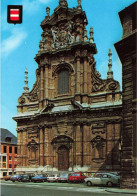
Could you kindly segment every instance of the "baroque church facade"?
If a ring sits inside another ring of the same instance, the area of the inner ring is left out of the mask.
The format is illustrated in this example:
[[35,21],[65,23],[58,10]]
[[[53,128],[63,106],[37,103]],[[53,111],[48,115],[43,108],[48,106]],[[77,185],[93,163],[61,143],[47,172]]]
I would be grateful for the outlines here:
[[93,36],[93,27],[90,28],[90,36],[88,39],[86,27],[88,23],[86,13],[82,10],[81,1],[79,0],[77,8],[68,8],[67,0],[59,0],[59,4],[50,17],[50,7],[46,8],[47,17],[41,22],[42,34],[42,40],[40,41],[38,54],[35,57],[38,67],[36,71],[36,81],[30,92],[28,86],[27,70],[25,70],[25,84],[24,91],[18,100],[17,115],[14,119],[17,123],[18,151],[18,163],[17,172],[27,172],[31,171],[35,172],[58,171],[81,171],[86,172],[109,171],[120,171],[121,167],[121,148],[122,120],[123,116],[122,109],[122,95],[119,82],[115,81],[113,77],[112,67],[111,50],[108,53],[108,66],[107,79],[102,79],[99,73],[96,69],[96,63],[94,57],[97,51]]

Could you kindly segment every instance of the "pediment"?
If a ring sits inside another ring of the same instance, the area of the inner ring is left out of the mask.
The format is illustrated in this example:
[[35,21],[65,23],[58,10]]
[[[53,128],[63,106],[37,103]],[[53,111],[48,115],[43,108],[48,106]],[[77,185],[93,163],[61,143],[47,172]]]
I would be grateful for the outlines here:
[[40,112],[42,113],[47,112],[51,112],[51,111],[54,107],[55,105],[52,103],[48,103],[45,108]]
[[82,109],[83,108],[81,104],[78,102],[74,100],[71,100],[71,104],[75,107],[74,108],[78,109]]
[[27,145],[30,146],[38,145],[38,143],[36,141],[32,139],[30,142],[29,141]]

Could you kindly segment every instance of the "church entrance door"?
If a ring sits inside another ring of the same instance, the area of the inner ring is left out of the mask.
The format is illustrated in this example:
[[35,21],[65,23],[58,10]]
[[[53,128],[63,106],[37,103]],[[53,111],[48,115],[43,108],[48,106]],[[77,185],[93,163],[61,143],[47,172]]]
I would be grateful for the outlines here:
[[67,147],[65,146],[61,146],[60,148],[59,146],[58,153],[58,170],[63,171],[68,171],[69,165],[69,151]]

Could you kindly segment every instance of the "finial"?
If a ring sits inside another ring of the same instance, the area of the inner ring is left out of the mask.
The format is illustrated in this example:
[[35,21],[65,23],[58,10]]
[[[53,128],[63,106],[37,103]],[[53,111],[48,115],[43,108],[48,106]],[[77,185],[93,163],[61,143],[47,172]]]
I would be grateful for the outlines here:
[[67,6],[68,8],[68,5],[67,0],[59,0],[59,5],[62,6]]
[[81,0],[78,0],[78,6],[81,6]]
[[28,72],[26,67],[25,70],[25,81],[24,79],[25,84],[24,89],[24,93],[28,93],[29,92],[28,83]]
[[107,73],[107,79],[113,79],[113,75],[112,66],[112,59],[111,58],[112,54],[111,49],[109,49],[109,53],[108,54],[109,58],[108,67],[109,69]]
[[94,37],[93,36],[94,32],[93,31],[93,27],[91,26],[89,34],[90,34],[89,42],[92,43],[94,42]]
[[46,13],[49,18],[50,11],[50,7],[48,5],[46,8]]
[[86,27],[87,21],[85,18],[84,23],[84,37],[83,35],[84,39],[84,43],[85,42],[88,40]]
[[82,9],[81,8],[81,0],[77,0],[78,2],[78,8]]

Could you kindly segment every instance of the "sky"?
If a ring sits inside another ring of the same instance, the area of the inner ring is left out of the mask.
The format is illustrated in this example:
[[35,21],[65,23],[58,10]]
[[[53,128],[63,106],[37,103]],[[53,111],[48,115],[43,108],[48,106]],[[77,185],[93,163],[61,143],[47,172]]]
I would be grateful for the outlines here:
[[[59,0],[1,0],[1,51],[0,49],[1,59],[0,73],[1,85],[1,104],[1,112],[0,127],[5,128],[12,132],[15,135],[17,135],[16,130],[16,122],[11,118],[17,116],[17,100],[21,95],[23,91],[25,75],[25,68],[28,68],[29,86],[30,91],[36,79],[35,72],[38,66],[34,59],[35,55],[38,53],[39,47],[39,43],[41,39],[42,30],[40,26],[41,21],[43,21],[46,15],[46,7],[49,6],[50,8],[50,16],[54,11],[54,10],[58,5]],[[122,10],[126,7],[137,1],[135,0],[82,0],[82,8],[86,13],[88,21],[87,30],[89,38],[89,31],[92,24],[94,32],[94,41],[96,45],[98,53],[94,56],[96,61],[96,65],[97,69],[100,73],[103,79],[106,79],[107,75],[108,67],[108,53],[110,47],[112,51],[112,62],[113,64],[112,69],[114,73],[114,79],[117,80],[121,83],[122,79],[121,75],[122,71],[122,67],[113,44],[121,40],[122,36],[122,29],[119,17],[118,12]],[[23,5],[23,24],[16,24],[16,25],[7,23],[7,5]],[[70,8],[77,6],[77,0],[67,0],[68,4]]]

